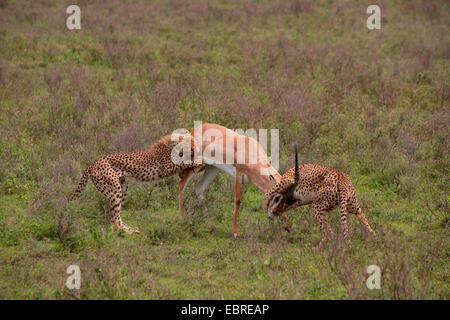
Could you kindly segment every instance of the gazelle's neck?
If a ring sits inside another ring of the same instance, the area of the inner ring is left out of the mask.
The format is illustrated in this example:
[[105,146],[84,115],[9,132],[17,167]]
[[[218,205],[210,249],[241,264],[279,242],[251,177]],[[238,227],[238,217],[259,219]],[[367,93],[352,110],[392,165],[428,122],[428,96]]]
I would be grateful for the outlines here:
[[[282,176],[271,166],[270,165],[267,172],[270,174],[263,174],[258,170],[253,170],[249,172],[248,171],[244,173],[247,179],[248,180],[256,186],[264,193],[268,192],[273,186],[275,184],[281,180]],[[273,179],[269,176],[272,175]]]

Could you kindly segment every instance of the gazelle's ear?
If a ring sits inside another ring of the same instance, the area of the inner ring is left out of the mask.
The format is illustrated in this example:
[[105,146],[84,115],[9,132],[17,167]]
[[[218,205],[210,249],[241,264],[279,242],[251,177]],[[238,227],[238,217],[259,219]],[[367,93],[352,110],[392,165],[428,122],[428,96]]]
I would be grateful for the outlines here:
[[269,178],[270,180],[273,185],[275,185],[277,182],[273,175],[271,174],[270,173]]

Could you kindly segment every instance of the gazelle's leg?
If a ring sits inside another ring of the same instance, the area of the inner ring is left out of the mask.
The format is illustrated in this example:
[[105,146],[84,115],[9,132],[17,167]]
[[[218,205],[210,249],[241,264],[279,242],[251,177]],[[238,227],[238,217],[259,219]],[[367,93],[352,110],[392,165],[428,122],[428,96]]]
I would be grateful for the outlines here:
[[183,176],[179,183],[179,205],[180,215],[182,218],[183,214],[183,197],[185,189],[189,182],[191,180],[195,173],[194,169],[188,169],[183,172]]
[[[282,223],[283,221],[284,230],[288,232],[290,232],[289,221],[288,214],[287,216],[287,211],[286,211],[281,215]],[[293,210],[294,209],[302,205],[302,202],[300,201],[298,201],[288,207],[286,210]]]
[[284,213],[283,211],[282,218],[284,229],[285,231],[290,232],[290,229],[288,223],[288,217],[285,211]]
[[195,192],[197,196],[200,200],[203,200],[204,196],[204,192],[208,187],[210,183],[214,180],[217,175],[219,171],[219,169],[213,166],[209,165],[207,165],[204,173],[202,177],[195,187]]
[[236,172],[235,185],[235,212],[233,226],[233,234],[236,239],[239,235],[237,229],[237,220],[240,206],[241,202],[242,188],[242,175],[238,172]]

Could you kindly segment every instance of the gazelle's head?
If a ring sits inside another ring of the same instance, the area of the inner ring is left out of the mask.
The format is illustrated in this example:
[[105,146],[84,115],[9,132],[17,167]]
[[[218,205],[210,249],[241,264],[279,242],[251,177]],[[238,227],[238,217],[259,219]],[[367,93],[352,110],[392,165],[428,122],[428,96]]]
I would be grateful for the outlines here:
[[286,172],[283,176],[281,180],[268,191],[265,195],[262,206],[264,210],[267,214],[268,219],[272,220],[284,212],[295,202],[294,197],[294,191],[298,184],[299,179],[298,164],[298,159],[297,144],[295,147],[295,164],[294,175],[292,178],[292,169]]

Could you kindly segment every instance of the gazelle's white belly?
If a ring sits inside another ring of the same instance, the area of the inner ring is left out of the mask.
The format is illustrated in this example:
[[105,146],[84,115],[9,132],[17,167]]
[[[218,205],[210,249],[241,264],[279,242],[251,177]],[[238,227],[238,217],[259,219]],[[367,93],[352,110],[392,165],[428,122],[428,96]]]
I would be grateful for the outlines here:
[[232,164],[214,163],[216,162],[215,159],[210,159],[209,157],[203,156],[203,159],[207,165],[209,165],[213,166],[230,175],[234,177],[236,176],[236,169]]
[[236,169],[233,165],[227,164],[213,164],[213,166],[214,166],[228,174],[234,177],[236,176]]
[[234,177],[236,176],[236,169],[234,166],[225,164],[210,164],[206,166],[206,168],[205,172],[200,180],[197,184],[195,188],[195,191],[199,199],[203,199],[204,197],[203,195],[205,190],[206,190],[209,185],[214,179],[220,170]]

